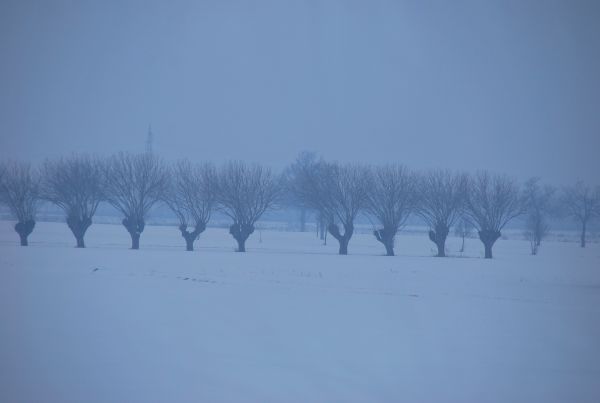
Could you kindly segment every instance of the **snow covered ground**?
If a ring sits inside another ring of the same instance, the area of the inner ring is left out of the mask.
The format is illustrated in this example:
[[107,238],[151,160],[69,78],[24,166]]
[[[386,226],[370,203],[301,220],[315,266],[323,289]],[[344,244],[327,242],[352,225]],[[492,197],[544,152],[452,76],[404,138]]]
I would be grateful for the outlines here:
[[77,249],[65,223],[38,223],[28,248],[19,247],[9,222],[0,222],[0,402],[537,402],[600,402],[600,244],[591,244],[583,250],[574,243],[546,242],[537,256],[529,256],[529,243],[519,240],[498,240],[493,261],[482,260],[482,247],[477,239],[468,239],[464,257],[456,252],[460,239],[448,239],[449,258],[432,258],[432,245],[424,235],[402,235],[397,238],[397,257],[382,257],[383,249],[369,234],[358,234],[350,241],[350,256],[337,256],[335,241],[324,247],[312,233],[264,231],[251,236],[246,254],[233,253],[234,242],[224,229],[209,229],[196,244],[196,252],[186,252],[176,228],[149,226],[141,237],[141,251],[128,250],[129,238],[122,226],[93,225],[86,238],[88,249]]

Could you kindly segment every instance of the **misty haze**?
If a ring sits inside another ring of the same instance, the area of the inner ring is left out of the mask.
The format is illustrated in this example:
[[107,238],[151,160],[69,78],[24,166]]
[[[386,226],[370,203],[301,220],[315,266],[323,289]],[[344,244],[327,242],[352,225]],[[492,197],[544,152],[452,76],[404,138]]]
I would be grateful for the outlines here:
[[600,402],[600,25],[600,2],[593,0],[461,0],[457,1],[317,0],[146,0],[0,0],[0,402]]

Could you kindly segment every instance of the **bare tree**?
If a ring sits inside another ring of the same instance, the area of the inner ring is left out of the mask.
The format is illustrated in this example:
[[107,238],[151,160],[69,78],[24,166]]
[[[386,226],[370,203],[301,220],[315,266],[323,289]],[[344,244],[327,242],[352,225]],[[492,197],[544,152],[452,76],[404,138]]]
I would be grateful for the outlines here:
[[108,160],[105,170],[106,196],[107,201],[124,215],[122,223],[131,236],[132,242],[132,249],[139,249],[139,240],[145,226],[145,221],[150,210],[157,202],[164,199],[169,179],[168,171],[161,159],[151,153],[137,154],[119,153]]
[[579,180],[574,186],[568,187],[563,190],[563,204],[565,209],[568,214],[580,222],[582,226],[580,240],[580,245],[583,249],[586,245],[586,238],[587,226],[590,220],[596,217],[600,216],[600,187],[598,186],[594,189]]
[[[312,180],[314,199],[319,206],[319,210],[324,212],[324,216],[328,222],[327,226],[328,232],[339,242],[339,255],[348,255],[348,244],[354,232],[354,221],[360,211],[367,207],[367,189],[369,178],[368,170],[364,166],[353,164],[341,165],[337,163],[322,163],[316,172],[317,177]],[[343,234],[340,230],[340,224],[343,228]]]
[[530,238],[532,255],[536,255],[541,244],[542,239],[548,234],[550,228],[548,218],[554,208],[554,200],[555,188],[549,185],[541,186],[539,178],[531,178],[525,184],[523,194],[523,200],[526,216],[525,224],[526,226],[526,235]]
[[211,216],[212,211],[215,205],[216,191],[216,168],[211,164],[192,165],[188,160],[183,160],[174,165],[171,171],[171,183],[165,201],[179,219],[179,229],[186,242],[186,251],[193,251],[193,243],[206,228]]
[[30,163],[12,162],[5,165],[0,169],[3,173],[0,183],[0,201],[7,206],[12,216],[17,222],[14,227],[15,231],[19,234],[21,246],[28,246],[28,237],[32,232],[35,226],[35,222],[39,199],[39,175],[32,169]]
[[[285,173],[287,193],[290,195],[292,204],[298,206],[301,210],[301,219],[306,210],[314,210],[317,223],[317,232],[321,240],[326,240],[326,229],[327,225],[325,218],[326,214],[323,210],[323,204],[320,199],[321,195],[318,191],[320,178],[327,165],[322,159],[318,159],[316,153],[304,151],[300,153],[295,162],[287,169]],[[301,222],[301,231],[304,225]]]
[[472,233],[473,227],[469,220],[463,216],[458,222],[455,226],[455,235],[461,238],[462,242],[459,252],[462,253],[465,251],[465,238],[471,237]]
[[437,247],[438,252],[437,257],[445,257],[445,243],[451,227],[457,219],[462,213],[464,205],[467,179],[466,175],[458,173],[453,173],[447,170],[433,170],[421,177],[419,187],[419,200],[416,212],[429,226],[429,238]]
[[385,246],[387,256],[394,256],[394,244],[396,234],[404,225],[408,217],[415,207],[417,199],[417,179],[415,175],[402,165],[388,165],[374,168],[369,183],[367,197],[367,210],[383,227],[374,231],[375,238]]
[[273,207],[281,195],[282,186],[281,179],[276,177],[270,170],[257,164],[249,165],[239,161],[232,161],[221,167],[217,175],[217,202],[220,210],[232,219],[233,223],[230,227],[230,233],[238,243],[238,252],[245,252],[245,242],[254,231],[256,222],[264,212]]
[[523,213],[523,204],[520,196],[519,187],[513,179],[505,175],[492,175],[486,171],[481,171],[470,181],[467,202],[466,214],[478,231],[479,237],[485,247],[485,258],[492,259],[492,248],[494,244],[501,236],[501,231],[509,221]]
[[42,198],[53,203],[63,210],[66,216],[66,221],[76,239],[76,247],[81,248],[85,247],[84,237],[87,230],[92,225],[92,219],[100,203],[104,198],[104,184],[103,175],[104,165],[101,160],[87,156],[73,156],[52,161],[48,160],[43,164],[42,179]]

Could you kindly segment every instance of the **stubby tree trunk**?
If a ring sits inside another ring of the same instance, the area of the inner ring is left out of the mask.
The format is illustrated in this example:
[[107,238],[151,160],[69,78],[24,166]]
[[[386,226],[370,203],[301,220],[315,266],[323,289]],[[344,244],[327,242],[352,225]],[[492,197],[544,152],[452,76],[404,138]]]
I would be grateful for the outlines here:
[[197,223],[193,231],[187,231],[187,225],[183,224],[179,226],[182,236],[186,242],[186,251],[194,251],[193,243],[198,237],[206,228],[206,223]]
[[17,222],[14,227],[15,231],[19,234],[21,246],[28,246],[28,237],[32,232],[35,226],[35,221],[33,220],[22,221]]
[[584,248],[586,247],[586,231],[587,223],[588,222],[584,221],[582,223],[582,228],[580,244],[581,247]]
[[492,249],[495,242],[500,238],[501,234],[499,231],[487,230],[479,231],[479,237],[484,245],[485,253],[485,259],[492,259]]
[[463,253],[465,249],[465,237],[463,234],[462,238],[462,242],[460,252]]
[[139,242],[140,236],[144,229],[145,223],[143,219],[129,218],[124,218],[122,223],[130,234],[132,240],[132,244],[131,249],[135,250],[139,249]]
[[449,231],[449,226],[442,224],[437,224],[434,229],[429,231],[429,236],[430,240],[436,244],[438,250],[437,257],[445,257],[445,244]]
[[328,226],[328,230],[331,235],[338,240],[339,244],[339,255],[348,255],[348,243],[352,236],[354,227],[352,223],[344,224],[344,234],[340,233],[338,225],[333,223]]
[[251,224],[241,224],[235,223],[230,226],[230,233],[238,243],[238,247],[237,252],[244,252],[246,251],[245,247],[245,243],[248,238],[254,231],[254,226]]
[[396,229],[384,226],[382,229],[376,230],[374,231],[374,235],[378,241],[382,243],[386,250],[386,256],[394,256],[394,241],[396,232]]
[[87,230],[92,224],[91,218],[87,217],[83,218],[77,217],[67,217],[67,225],[71,230],[76,239],[76,248],[85,248],[84,236]]

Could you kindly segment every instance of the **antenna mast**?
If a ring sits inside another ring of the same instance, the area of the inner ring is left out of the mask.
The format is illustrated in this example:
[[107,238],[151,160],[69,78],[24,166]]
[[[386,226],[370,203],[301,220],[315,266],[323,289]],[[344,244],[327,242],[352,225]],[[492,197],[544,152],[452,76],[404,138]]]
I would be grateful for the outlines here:
[[153,152],[153,146],[154,136],[152,132],[151,125],[149,125],[146,142],[146,151],[148,154],[152,154]]

